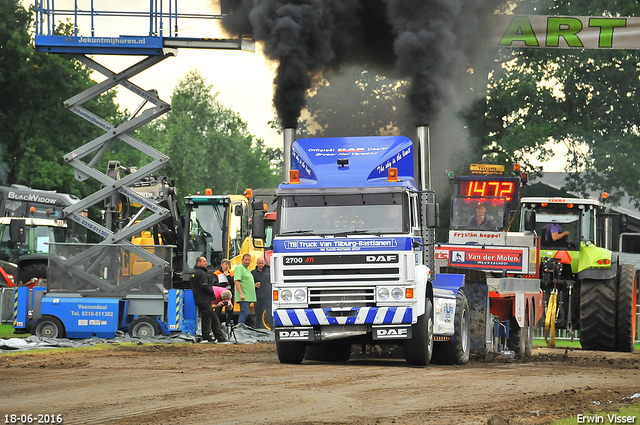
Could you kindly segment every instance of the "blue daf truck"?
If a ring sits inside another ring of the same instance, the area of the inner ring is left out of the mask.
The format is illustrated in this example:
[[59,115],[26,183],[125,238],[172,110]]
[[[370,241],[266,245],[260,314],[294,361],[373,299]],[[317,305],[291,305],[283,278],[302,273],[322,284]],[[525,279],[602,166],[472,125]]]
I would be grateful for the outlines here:
[[[467,363],[469,356],[468,320],[464,326],[455,322],[458,293],[465,283],[462,275],[439,275],[436,280],[432,269],[437,207],[434,193],[427,186],[428,163],[426,139],[418,134],[419,143],[415,144],[408,138],[399,136],[322,138],[293,140],[294,131],[288,128],[285,132],[285,181],[277,190],[278,214],[271,262],[274,327],[278,357],[281,363],[300,364],[305,358],[332,361],[347,361],[353,344],[391,343],[403,345],[408,364],[425,366],[430,362],[434,349],[434,337],[446,343],[435,348],[450,352],[451,363]],[[254,237],[261,238],[261,218],[257,214],[254,218]]]

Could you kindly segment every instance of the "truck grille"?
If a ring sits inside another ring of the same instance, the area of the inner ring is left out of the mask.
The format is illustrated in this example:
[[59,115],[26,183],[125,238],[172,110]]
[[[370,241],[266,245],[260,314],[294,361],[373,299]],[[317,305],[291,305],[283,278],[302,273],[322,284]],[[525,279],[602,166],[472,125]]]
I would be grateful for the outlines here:
[[347,288],[309,288],[309,308],[329,308],[352,307],[371,307],[375,306],[375,287],[351,287]]

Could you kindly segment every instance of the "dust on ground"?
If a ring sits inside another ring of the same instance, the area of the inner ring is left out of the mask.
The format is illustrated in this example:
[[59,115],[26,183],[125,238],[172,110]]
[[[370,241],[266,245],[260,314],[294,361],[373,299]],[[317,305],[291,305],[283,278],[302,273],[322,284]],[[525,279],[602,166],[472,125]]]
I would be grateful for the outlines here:
[[410,367],[401,359],[362,354],[355,345],[351,360],[342,364],[306,361],[301,365],[283,365],[278,362],[274,343],[260,343],[252,345],[224,344],[149,344],[96,349],[41,351],[0,355],[0,415],[61,415],[64,424],[192,424],[205,423],[228,424],[264,423],[293,424],[488,424],[545,424],[555,419],[587,412],[609,411],[640,402],[640,353],[616,353],[538,348],[530,358],[485,363],[477,359],[464,366],[433,365],[423,368]]

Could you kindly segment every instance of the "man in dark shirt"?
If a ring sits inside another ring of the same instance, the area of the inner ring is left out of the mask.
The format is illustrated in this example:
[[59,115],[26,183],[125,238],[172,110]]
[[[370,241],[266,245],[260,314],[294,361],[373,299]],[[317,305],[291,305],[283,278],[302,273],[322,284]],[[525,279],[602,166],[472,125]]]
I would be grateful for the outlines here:
[[475,206],[476,214],[469,217],[467,225],[469,229],[490,230],[494,230],[499,226],[496,220],[490,215],[486,214],[486,209],[485,205],[481,201]]
[[254,277],[254,280],[256,288],[256,295],[257,301],[255,305],[256,328],[260,329],[264,329],[265,325],[271,329],[273,328],[272,321],[272,287],[270,277],[270,267],[266,262],[264,257],[259,257],[256,261],[256,268],[251,272]]
[[193,293],[194,301],[200,312],[202,325],[202,339],[213,343],[213,339],[210,334],[212,330],[218,342],[226,342],[227,340],[222,331],[220,326],[220,322],[212,307],[212,303],[217,297],[213,291],[206,266],[207,262],[206,258],[201,256],[197,258],[194,270],[190,277],[190,285]]

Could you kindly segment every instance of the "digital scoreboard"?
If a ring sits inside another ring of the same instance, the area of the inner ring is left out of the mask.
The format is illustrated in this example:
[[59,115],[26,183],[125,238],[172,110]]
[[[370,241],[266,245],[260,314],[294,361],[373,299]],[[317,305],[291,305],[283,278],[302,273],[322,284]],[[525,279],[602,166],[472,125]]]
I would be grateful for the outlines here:
[[486,176],[457,176],[456,195],[464,197],[483,198],[505,198],[508,204],[518,203],[518,199],[520,183],[517,178],[508,177]]

